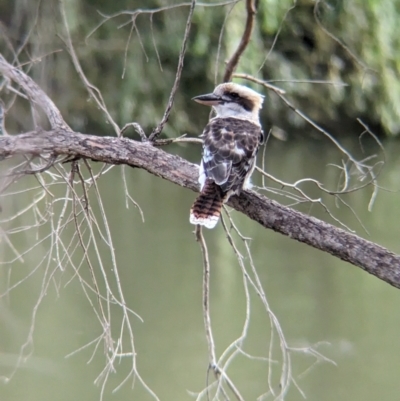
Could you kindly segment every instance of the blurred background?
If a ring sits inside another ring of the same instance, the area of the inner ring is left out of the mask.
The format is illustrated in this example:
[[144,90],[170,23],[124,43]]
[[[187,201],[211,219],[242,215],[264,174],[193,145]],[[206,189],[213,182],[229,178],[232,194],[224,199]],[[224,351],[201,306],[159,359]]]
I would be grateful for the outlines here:
[[[365,230],[350,209],[311,185],[302,187],[311,198],[322,199],[334,216],[360,235],[399,254],[399,232],[400,145],[396,137],[400,131],[398,61],[400,52],[397,28],[400,1],[358,0],[321,2],[305,1],[261,0],[252,40],[236,70],[279,85],[293,104],[336,137],[345,148],[360,160],[374,155],[386,163],[378,179],[379,189],[371,211],[367,209],[374,190],[371,186],[342,197],[356,213]],[[291,347],[314,347],[337,364],[315,363],[315,358],[304,353],[293,352],[293,375],[309,401],[396,399],[399,393],[400,340],[399,290],[338,259],[258,226],[246,217],[233,212],[233,217],[244,236],[253,238],[250,243],[253,258],[269,302]],[[144,212],[144,223],[137,208],[126,209],[121,167],[116,166],[98,181],[112,236],[126,302],[143,320],[132,318],[139,372],[161,400],[186,400],[205,387],[208,358],[202,316],[202,259],[187,216],[195,194],[136,169],[126,169],[127,187]],[[0,391],[0,400],[99,400],[101,390],[92,383],[106,364],[101,347],[92,360],[93,347],[65,358],[103,332],[68,262],[53,277],[38,308],[33,308],[43,292],[43,276],[54,270],[51,257],[41,264],[52,245],[50,238],[31,248],[53,228],[49,225],[19,232],[17,228],[32,224],[32,209],[10,222],[9,218],[28,206],[41,190],[34,177],[25,177],[1,195],[0,228],[9,235],[13,245],[0,237]],[[188,11],[188,5],[149,14],[134,14],[135,24],[132,30],[132,11],[178,5],[173,1],[143,1],[65,0],[64,4],[75,49],[88,79],[100,89],[110,112],[120,126],[136,120],[149,133],[162,117],[173,82]],[[57,0],[0,0],[0,51],[10,62],[19,63],[56,103],[71,128],[88,134],[115,135],[83,86],[64,46],[65,33]],[[228,3],[206,1],[196,6],[182,78],[172,113],[163,135],[171,137],[182,135],[197,136],[207,121],[210,111],[190,101],[193,96],[211,91],[220,80],[226,63],[241,38],[245,16],[244,2]],[[266,96],[262,117],[264,129],[273,132],[259,160],[270,174],[288,183],[311,176],[329,188],[337,188],[340,170],[333,166],[347,163],[346,157],[325,137],[288,108],[276,95],[254,84],[248,84]],[[220,224],[215,230],[205,232],[211,258],[211,315],[218,356],[240,335],[245,317],[245,302],[241,270]],[[267,390],[268,363],[239,356],[229,371],[246,400],[254,400]],[[267,358],[271,339],[269,321],[256,295],[252,294],[252,317],[244,349],[251,355]],[[109,377],[103,400],[152,399],[138,382],[132,390],[130,381],[115,393],[111,392],[129,373],[128,363],[122,361],[118,371]],[[7,113],[6,126],[9,135],[33,129],[29,104],[18,98]],[[201,157],[198,145],[173,145],[164,149],[197,163]],[[338,224],[321,206],[304,203],[293,207],[334,224]],[[17,366],[20,348],[31,335],[35,345],[24,351],[28,355],[10,381],[6,380]],[[359,136],[365,130],[355,119],[360,118],[381,139],[385,154],[372,138]],[[268,196],[290,206],[293,202],[285,196],[273,194],[280,186],[267,179]],[[277,385],[281,363],[275,338],[273,382]],[[303,398],[293,385],[285,400]],[[109,248],[105,245],[99,250],[105,262],[110,258]],[[74,233],[73,226],[63,233],[66,245]],[[7,104],[13,94],[3,90],[0,94]],[[54,194],[61,197],[66,189],[54,187]],[[13,246],[19,253],[26,252],[23,258],[14,258]],[[8,292],[6,291],[26,276],[30,277]],[[121,320],[120,310],[114,309],[115,321]],[[261,185],[261,177],[255,173],[254,182]],[[91,280],[84,263],[82,274]],[[97,203],[93,203],[94,214],[100,213]],[[78,264],[82,254],[76,253],[74,263]],[[46,210],[46,197],[38,210]],[[10,166],[2,161],[1,172]],[[35,331],[30,332],[33,313]],[[125,10],[131,14],[114,15]]]

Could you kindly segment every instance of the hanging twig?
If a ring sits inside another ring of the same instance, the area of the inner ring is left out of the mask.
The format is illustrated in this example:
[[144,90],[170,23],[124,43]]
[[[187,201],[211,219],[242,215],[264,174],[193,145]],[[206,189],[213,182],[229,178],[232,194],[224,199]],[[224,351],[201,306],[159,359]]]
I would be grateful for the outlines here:
[[202,232],[202,227],[197,224],[195,234],[196,232],[196,240],[199,242],[202,253],[203,261],[203,315],[204,323],[209,354],[209,364],[210,368],[214,370],[216,367],[216,360],[214,339],[213,337],[211,325],[210,312],[209,294],[210,292],[210,266],[207,246]]

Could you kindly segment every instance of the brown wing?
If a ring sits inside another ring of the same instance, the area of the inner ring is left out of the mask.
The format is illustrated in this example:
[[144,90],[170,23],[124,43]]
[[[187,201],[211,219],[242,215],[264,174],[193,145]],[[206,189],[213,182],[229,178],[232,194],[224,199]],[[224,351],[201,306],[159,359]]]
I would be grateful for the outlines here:
[[263,140],[263,132],[259,126],[249,121],[235,118],[215,118],[209,122],[202,135],[204,139],[203,150],[202,167],[207,178],[212,179],[225,192],[232,191],[238,193],[242,188],[246,175],[253,169],[258,148]]

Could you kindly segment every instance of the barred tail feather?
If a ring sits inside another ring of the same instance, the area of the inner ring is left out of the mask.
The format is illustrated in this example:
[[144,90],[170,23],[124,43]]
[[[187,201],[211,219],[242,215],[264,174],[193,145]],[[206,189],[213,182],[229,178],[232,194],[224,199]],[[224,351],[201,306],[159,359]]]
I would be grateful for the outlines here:
[[207,179],[200,195],[198,196],[193,205],[190,212],[190,224],[203,225],[207,228],[211,229],[215,227],[218,222],[221,213],[221,209],[225,198],[225,194],[218,185],[211,180]]

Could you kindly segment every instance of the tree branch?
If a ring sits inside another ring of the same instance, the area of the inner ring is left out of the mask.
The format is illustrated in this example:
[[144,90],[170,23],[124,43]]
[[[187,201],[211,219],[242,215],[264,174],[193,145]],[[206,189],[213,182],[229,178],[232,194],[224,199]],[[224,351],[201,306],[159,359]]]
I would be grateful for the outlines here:
[[[197,179],[198,173],[198,167],[178,156],[172,155],[148,143],[134,141],[126,138],[102,137],[87,135],[58,128],[51,131],[36,131],[15,136],[0,137],[0,160],[16,155],[33,155],[50,154],[54,156],[63,156],[88,158],[97,161],[115,164],[125,164],[130,166],[144,169],[150,173],[176,184],[194,191],[199,191]],[[380,246],[339,228],[289,208],[252,191],[245,191],[239,196],[234,196],[230,199],[228,204],[263,226],[333,255],[362,269],[397,288],[400,288],[400,256],[392,253]]]
[[162,119],[160,122],[150,135],[149,137],[149,141],[155,141],[162,131],[169,118],[172,108],[174,101],[175,96],[178,89],[179,84],[183,68],[184,61],[186,50],[188,40],[192,21],[192,18],[196,3],[196,0],[192,0],[189,13],[186,24],[185,32],[181,50],[179,56],[178,65],[175,80],[172,88],[170,94],[169,100],[165,111]]
[[0,53],[0,73],[10,80],[15,82],[22,87],[32,103],[42,108],[50,122],[51,127],[54,129],[58,128],[66,130],[70,130],[70,128],[64,120],[60,112],[53,102],[40,88],[31,78],[22,71],[8,63]]
[[245,29],[242,36],[241,40],[235,52],[231,57],[226,66],[225,71],[223,78],[223,82],[227,82],[231,81],[233,73],[237,66],[239,62],[241,56],[247,47],[248,43],[250,42],[251,36],[253,30],[255,17],[257,10],[257,0],[246,0],[246,8],[247,16]]

